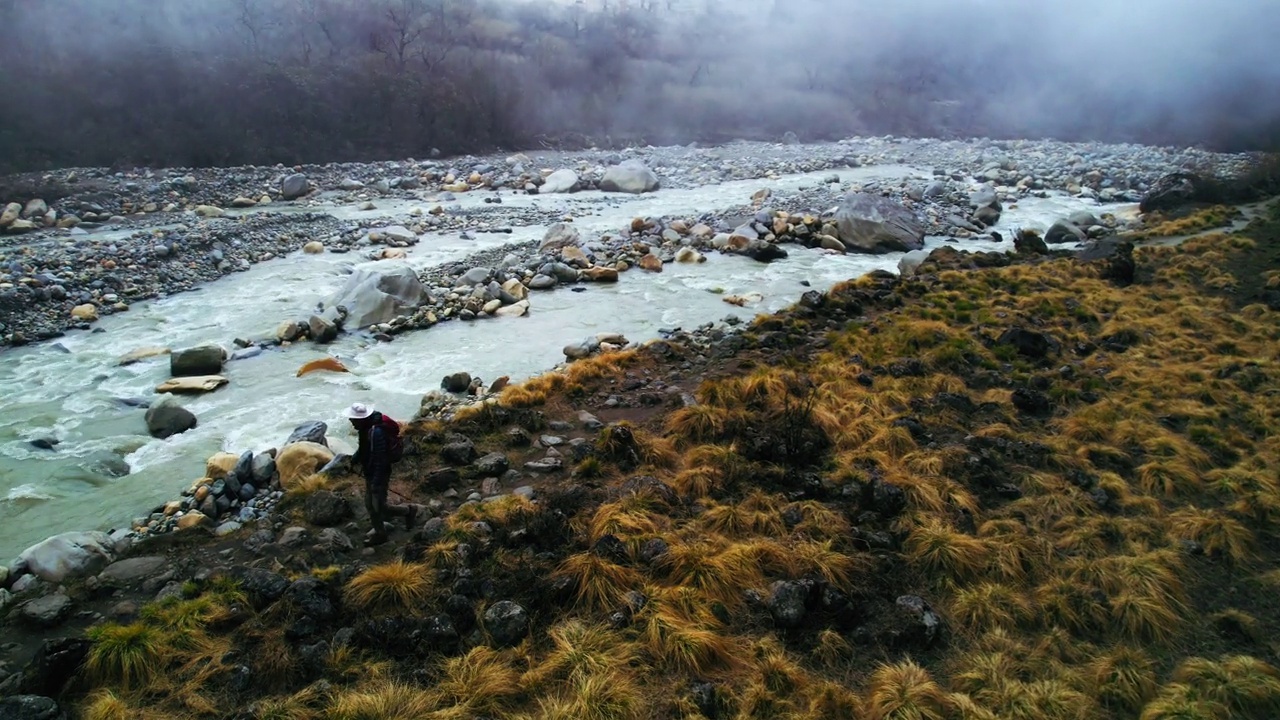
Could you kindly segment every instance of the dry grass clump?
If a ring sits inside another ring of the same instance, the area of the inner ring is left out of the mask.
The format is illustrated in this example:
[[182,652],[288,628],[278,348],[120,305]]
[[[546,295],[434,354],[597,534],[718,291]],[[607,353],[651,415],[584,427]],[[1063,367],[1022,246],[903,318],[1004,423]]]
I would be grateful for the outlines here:
[[504,407],[517,409],[541,406],[559,397],[570,396],[582,391],[585,383],[618,373],[636,360],[637,354],[633,349],[603,354],[574,362],[562,370],[550,372],[516,385],[508,385],[501,392],[497,401]]
[[574,589],[576,604],[580,607],[604,611],[618,608],[627,592],[641,586],[641,577],[634,569],[620,565],[590,552],[573,554],[565,560],[555,572],[554,577],[570,578]]
[[398,560],[370,568],[358,575],[349,582],[344,592],[344,596],[347,602],[365,612],[374,614],[397,613],[414,615],[420,612],[433,582],[433,575],[429,566],[419,563],[408,563]]
[[1147,220],[1147,227],[1127,235],[1136,239],[1162,238],[1180,236],[1227,225],[1238,212],[1226,206],[1219,205],[1194,212],[1182,218],[1171,220],[1157,213],[1153,213]]
[[337,694],[327,708],[326,717],[332,720],[418,720],[429,717],[436,707],[434,697],[425,690],[404,683],[386,682],[346,690]]
[[93,643],[86,665],[88,671],[98,682],[109,683],[126,691],[148,683],[157,675],[168,655],[167,638],[159,629],[140,622],[127,625],[107,624],[91,628],[87,635]]

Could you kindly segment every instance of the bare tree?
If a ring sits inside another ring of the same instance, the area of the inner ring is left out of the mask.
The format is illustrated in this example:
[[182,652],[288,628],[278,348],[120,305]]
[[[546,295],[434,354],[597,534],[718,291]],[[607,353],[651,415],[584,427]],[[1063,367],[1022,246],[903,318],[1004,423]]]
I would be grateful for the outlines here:
[[424,34],[427,9],[425,0],[390,0],[384,12],[386,25],[383,30],[374,34],[372,45],[375,50],[383,55],[402,74],[405,70],[412,50]]

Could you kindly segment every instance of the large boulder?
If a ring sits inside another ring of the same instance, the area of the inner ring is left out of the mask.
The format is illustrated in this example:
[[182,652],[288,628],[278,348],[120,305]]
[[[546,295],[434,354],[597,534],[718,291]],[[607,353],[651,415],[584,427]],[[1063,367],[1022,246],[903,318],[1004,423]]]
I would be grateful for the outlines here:
[[9,226],[14,222],[19,219],[22,209],[22,205],[18,203],[14,202],[6,205],[0,213],[0,228]]
[[291,433],[283,444],[284,447],[298,442],[309,442],[327,447],[328,444],[326,440],[327,424],[322,421],[308,421],[296,427]]
[[334,458],[334,453],[327,447],[316,443],[303,441],[288,445],[279,452],[276,462],[281,487],[287,490],[303,479],[319,471]]
[[484,626],[496,645],[500,647],[509,647],[518,643],[527,635],[529,622],[527,613],[523,607],[516,603],[504,600],[493,604],[484,612]]
[[1192,202],[1196,200],[1201,182],[1201,178],[1193,173],[1181,172],[1174,172],[1160,178],[1153,183],[1140,203],[1139,210],[1144,213],[1153,211],[1174,209]]
[[413,268],[405,263],[375,270],[361,269],[354,272],[340,291],[328,301],[327,306],[344,306],[348,313],[343,326],[354,329],[361,329],[377,324],[388,322],[397,316],[410,312],[429,300],[428,294]]
[[562,169],[554,172],[545,178],[544,182],[539,188],[539,193],[543,194],[562,193],[571,193],[579,181],[578,175],[573,170],[567,169]]
[[31,573],[42,579],[52,583],[60,583],[69,578],[97,574],[115,559],[115,543],[106,532],[93,531],[89,532],[71,532],[53,536],[24,550],[19,556],[19,560],[25,563]]
[[218,452],[211,456],[206,461],[205,475],[213,480],[221,479],[225,478],[232,473],[239,461],[239,456],[226,452]]
[[310,190],[308,179],[304,174],[298,173],[287,176],[282,180],[281,187],[281,195],[284,200],[293,200],[301,197],[307,194]]
[[146,410],[145,419],[149,434],[153,437],[159,439],[165,439],[192,429],[197,426],[197,418],[192,412],[178,405],[170,403],[160,403]]
[[221,372],[226,358],[226,351],[221,347],[214,345],[209,345],[175,351],[170,354],[170,374],[175,377],[201,376],[216,375]]
[[540,246],[540,251],[545,253],[554,250],[560,250],[567,247],[575,247],[580,245],[581,237],[579,230],[571,223],[560,222],[551,226],[547,231]]
[[600,183],[600,190],[607,192],[617,192],[635,194],[656,191],[660,186],[659,178],[656,174],[639,160],[627,160],[606,170]]
[[878,254],[893,252],[906,252],[924,248],[925,229],[912,213],[900,204],[883,196],[858,192],[845,195],[836,211],[835,218],[839,238],[848,251]]
[[1044,241],[1049,244],[1059,244],[1077,242],[1083,242],[1087,240],[1087,234],[1074,224],[1066,220],[1059,220],[1053,224],[1045,234]]

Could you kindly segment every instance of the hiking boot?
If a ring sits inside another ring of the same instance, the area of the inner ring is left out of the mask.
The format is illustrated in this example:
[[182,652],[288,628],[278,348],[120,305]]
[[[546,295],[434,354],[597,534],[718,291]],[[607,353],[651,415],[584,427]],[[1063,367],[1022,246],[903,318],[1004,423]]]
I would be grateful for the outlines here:
[[410,504],[408,507],[408,512],[405,517],[404,522],[405,530],[410,531],[412,530],[419,514],[420,506],[416,504]]
[[364,545],[368,547],[375,547],[384,544],[388,541],[388,536],[384,534],[369,534],[364,541]]

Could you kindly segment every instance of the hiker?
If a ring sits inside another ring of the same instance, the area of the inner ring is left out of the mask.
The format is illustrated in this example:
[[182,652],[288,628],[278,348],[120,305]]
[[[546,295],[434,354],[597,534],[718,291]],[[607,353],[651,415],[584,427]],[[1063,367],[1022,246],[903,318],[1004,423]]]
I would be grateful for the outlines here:
[[412,504],[404,505],[388,505],[387,500],[392,464],[399,459],[401,448],[398,423],[367,405],[355,402],[346,413],[358,435],[358,449],[353,458],[354,463],[359,467],[365,479],[365,501],[372,527],[365,541],[366,546],[380,545],[388,540],[385,522],[389,516],[403,517],[406,531],[411,530],[418,514],[418,506]]

